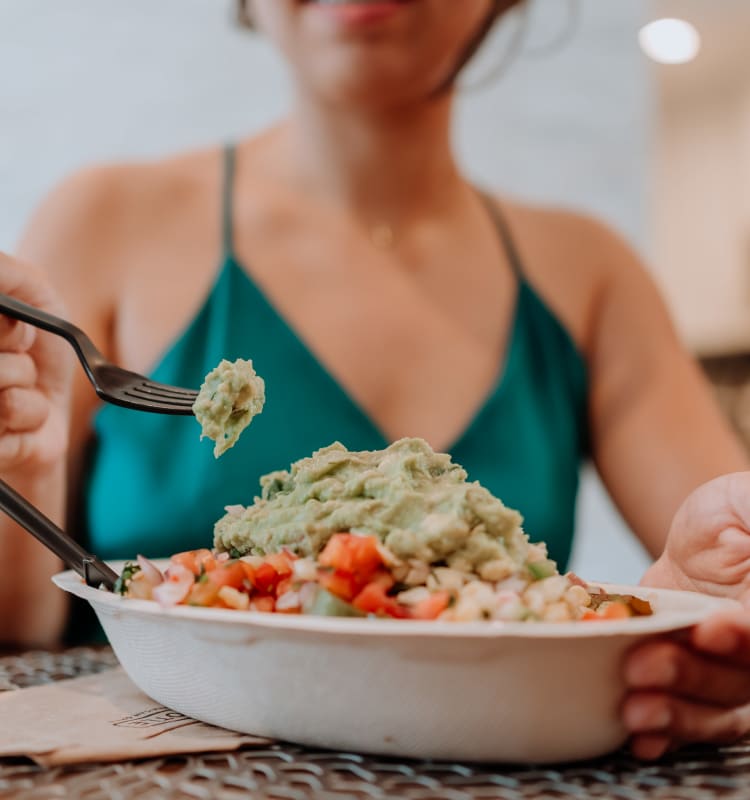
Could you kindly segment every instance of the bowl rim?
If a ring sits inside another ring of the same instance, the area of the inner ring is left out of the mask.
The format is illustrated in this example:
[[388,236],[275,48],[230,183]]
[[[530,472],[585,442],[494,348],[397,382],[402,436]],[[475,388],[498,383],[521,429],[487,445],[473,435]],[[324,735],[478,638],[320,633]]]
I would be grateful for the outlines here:
[[[692,607],[671,611],[656,612],[653,616],[591,622],[515,622],[493,621],[460,622],[331,617],[246,611],[178,605],[165,609],[155,601],[130,599],[86,585],[81,577],[71,569],[54,575],[51,580],[60,589],[85,600],[94,606],[103,606],[111,610],[135,615],[185,620],[236,627],[241,626],[280,631],[371,637],[415,636],[431,638],[461,638],[586,639],[607,636],[628,636],[669,632],[691,627],[714,613],[738,610],[741,606],[735,601],[692,592],[592,581],[588,583],[606,590],[636,595],[657,602],[660,598],[687,601]],[[109,565],[119,573],[126,561],[111,561]],[[153,562],[158,566],[166,566],[169,559],[158,559]]]

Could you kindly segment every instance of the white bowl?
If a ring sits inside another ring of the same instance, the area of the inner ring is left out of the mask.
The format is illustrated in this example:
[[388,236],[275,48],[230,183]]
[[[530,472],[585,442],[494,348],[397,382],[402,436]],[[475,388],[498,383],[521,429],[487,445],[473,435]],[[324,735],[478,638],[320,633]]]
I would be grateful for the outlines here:
[[692,593],[605,585],[608,590],[638,595],[651,601],[656,613],[650,617],[583,623],[451,623],[301,616],[179,606],[165,610],[152,601],[131,600],[89,587],[72,571],[54,576],[56,586],[88,601],[93,607],[120,662],[136,686],[158,702],[201,721],[235,730],[318,747],[420,758],[521,763],[558,762],[591,758],[613,751],[627,739],[617,713],[625,690],[620,674],[623,655],[636,641],[690,626],[717,611],[737,608],[733,602]]

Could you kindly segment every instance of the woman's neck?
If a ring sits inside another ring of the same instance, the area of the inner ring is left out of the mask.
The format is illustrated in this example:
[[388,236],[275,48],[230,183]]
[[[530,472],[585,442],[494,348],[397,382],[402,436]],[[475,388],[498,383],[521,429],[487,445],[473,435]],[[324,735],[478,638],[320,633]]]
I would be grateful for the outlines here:
[[288,165],[294,172],[294,178],[318,196],[345,207],[366,224],[385,222],[396,225],[406,224],[418,217],[440,212],[449,204],[453,191],[463,185],[451,148],[451,99],[447,97],[410,110],[372,115],[347,110],[324,108],[303,99],[299,101],[295,113],[283,129],[282,138]]

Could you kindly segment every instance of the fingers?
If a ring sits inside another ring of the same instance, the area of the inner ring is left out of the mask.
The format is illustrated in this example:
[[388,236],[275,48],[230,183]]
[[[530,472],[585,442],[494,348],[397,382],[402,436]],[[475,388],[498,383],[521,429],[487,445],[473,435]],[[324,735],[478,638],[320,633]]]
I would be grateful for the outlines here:
[[745,612],[719,614],[711,617],[694,628],[691,635],[691,644],[698,650],[720,658],[730,658],[735,662],[750,667],[750,614]]
[[39,390],[13,387],[0,391],[0,433],[8,432],[19,433],[34,431],[41,427],[46,420],[50,411],[48,399]]
[[12,387],[21,387],[30,388],[36,384],[37,376],[37,371],[35,363],[27,353],[14,353],[0,352],[0,391]]
[[28,351],[33,345],[36,338],[36,329],[32,326],[12,319],[6,316],[0,315],[0,351],[4,352],[19,353]]
[[42,271],[30,265],[23,263],[0,252],[0,293],[10,295],[26,303],[51,312],[57,314],[61,313],[61,307],[59,299],[53,290],[47,278]]
[[22,432],[19,433],[7,432],[0,436],[0,466],[4,468],[7,466],[18,466],[32,461],[38,449],[38,437],[34,433]]
[[750,704],[731,708],[721,708],[687,700],[662,692],[634,692],[625,701],[622,714],[625,726],[634,735],[631,744],[634,753],[643,758],[659,758],[671,745],[700,742],[721,744],[734,741],[746,734],[750,727]]
[[645,733],[641,734],[635,734],[632,738],[630,744],[630,749],[635,757],[643,760],[650,761],[657,760],[667,753],[672,747],[672,741],[669,735],[664,733]]
[[661,757],[669,749],[686,743],[701,742],[723,743],[733,741],[750,732],[750,621],[746,612],[716,616],[695,627],[682,641],[666,640],[652,641],[633,650],[626,660],[624,668],[625,681],[631,691],[623,704],[622,717],[625,725],[632,734],[631,749],[637,757],[650,760]]
[[[40,270],[0,252],[0,293],[9,295],[36,308],[64,317],[65,312],[58,294],[54,290],[47,276]],[[13,320],[0,312],[0,352],[24,352],[31,348],[36,339],[37,332],[33,326]]]
[[[0,435],[11,433],[23,433],[37,430],[43,425],[49,415],[49,400],[36,388],[37,378],[37,370],[34,360],[27,353],[16,353],[0,352]],[[11,442],[9,446],[11,450],[18,448],[18,442]]]
[[[636,690],[662,690],[692,701],[728,708],[750,702],[750,672],[744,664],[727,658],[719,659],[699,652],[673,641],[657,641],[640,647],[631,653],[625,664],[625,681],[630,688]],[[727,629],[717,629],[717,636],[722,630],[727,636]]]

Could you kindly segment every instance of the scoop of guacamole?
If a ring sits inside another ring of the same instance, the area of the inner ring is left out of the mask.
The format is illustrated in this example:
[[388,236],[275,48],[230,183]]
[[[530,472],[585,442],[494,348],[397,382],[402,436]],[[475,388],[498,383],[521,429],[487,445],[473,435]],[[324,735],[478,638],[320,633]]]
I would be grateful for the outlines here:
[[215,442],[214,455],[217,458],[236,443],[241,433],[262,410],[265,400],[265,383],[256,373],[252,361],[239,359],[233,363],[223,359],[218,366],[207,375],[193,406],[193,412],[202,427],[201,439],[209,438]]
[[521,527],[522,519],[518,512],[508,508],[480,484],[467,481],[467,473],[447,455],[435,453],[425,441],[407,437],[380,451],[351,452],[338,442],[294,463],[288,471],[275,472],[261,478],[262,495],[249,507],[233,507],[215,525],[215,548],[245,555],[262,555],[286,548],[301,556],[317,556],[334,533],[349,531],[376,535],[396,556],[404,560],[415,559],[431,564],[439,562],[468,571],[481,571],[481,567],[492,563],[494,575],[513,574],[527,562],[529,542]]

